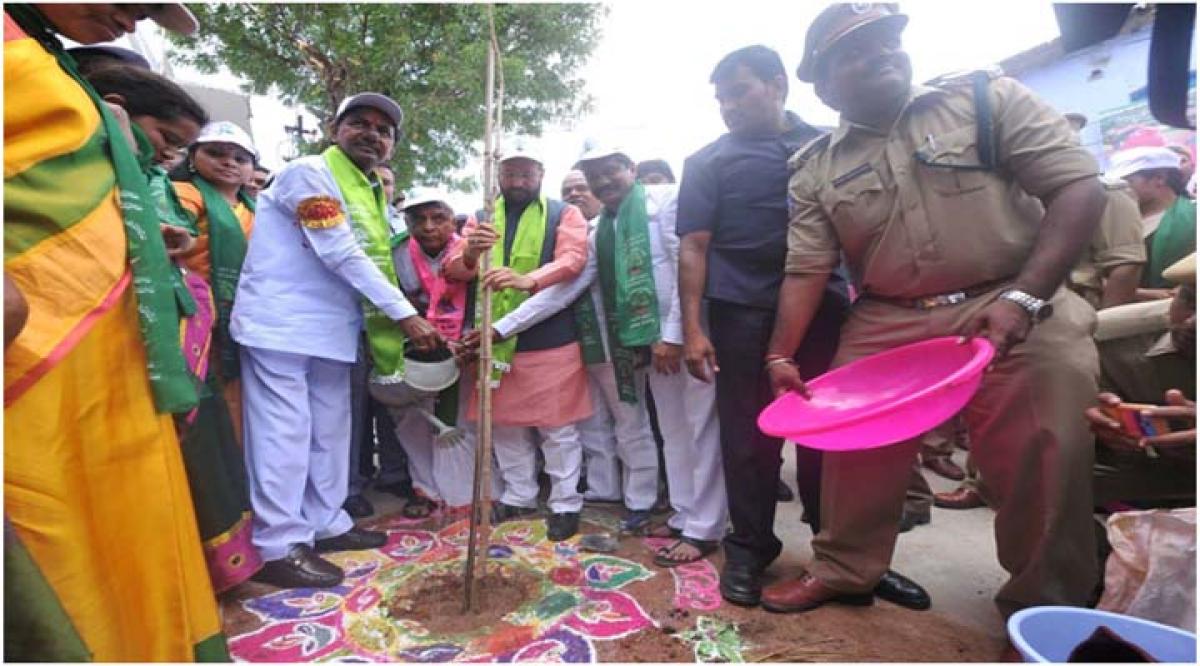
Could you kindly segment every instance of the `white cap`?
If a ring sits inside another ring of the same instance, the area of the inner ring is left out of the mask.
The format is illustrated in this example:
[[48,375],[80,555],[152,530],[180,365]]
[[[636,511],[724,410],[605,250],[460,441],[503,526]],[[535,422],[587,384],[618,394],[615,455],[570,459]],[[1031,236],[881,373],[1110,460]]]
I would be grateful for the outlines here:
[[580,163],[597,160],[612,156],[619,155],[624,157],[631,162],[633,161],[629,154],[621,148],[615,145],[597,143],[591,147],[582,155],[578,161]]
[[195,141],[196,144],[221,142],[234,144],[250,152],[258,160],[258,153],[250,136],[240,127],[231,121],[216,121],[208,124],[203,128]]
[[540,166],[544,166],[540,157],[536,155],[530,147],[523,143],[518,143],[512,150],[502,151],[499,163],[503,163],[511,160],[520,159],[525,159],[535,162]]
[[408,194],[404,200],[403,210],[406,211],[409,209],[431,203],[439,202],[452,209],[449,202],[449,198],[442,191],[431,188],[419,188]]
[[335,115],[335,122],[341,119],[344,114],[355,108],[366,107],[375,109],[388,117],[398,129],[401,125],[404,117],[403,112],[399,104],[386,95],[372,92],[363,92],[351,96],[344,99],[339,106]]
[[1166,147],[1145,146],[1132,148],[1118,152],[1111,157],[1109,170],[1105,173],[1112,178],[1124,178],[1130,175],[1143,170],[1168,168],[1179,169],[1181,162],[1180,156]]
[[198,22],[193,13],[180,3],[167,3],[158,5],[148,5],[147,13],[149,17],[164,29],[184,35],[189,35],[195,32],[198,27]]

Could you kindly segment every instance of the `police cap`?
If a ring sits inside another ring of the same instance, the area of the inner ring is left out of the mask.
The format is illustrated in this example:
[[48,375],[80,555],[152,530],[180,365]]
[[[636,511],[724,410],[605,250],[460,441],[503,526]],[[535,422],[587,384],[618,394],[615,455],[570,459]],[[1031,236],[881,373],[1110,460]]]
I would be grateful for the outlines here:
[[898,33],[907,25],[908,19],[907,15],[900,13],[898,3],[837,3],[830,6],[821,12],[811,24],[806,34],[804,55],[796,71],[797,76],[801,81],[811,82],[815,81],[817,62],[836,42],[857,30],[874,23],[885,22],[893,26]]

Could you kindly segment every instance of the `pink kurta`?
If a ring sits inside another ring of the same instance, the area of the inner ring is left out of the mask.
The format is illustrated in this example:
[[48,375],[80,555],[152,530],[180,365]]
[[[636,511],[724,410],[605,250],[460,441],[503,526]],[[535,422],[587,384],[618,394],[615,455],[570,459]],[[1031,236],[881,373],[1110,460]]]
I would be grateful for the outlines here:
[[[526,427],[559,427],[588,418],[593,413],[585,368],[579,344],[574,342],[554,349],[520,352],[514,355],[511,369],[503,375],[498,389],[493,392],[493,424],[503,426]],[[587,257],[587,224],[578,208],[567,204],[563,210],[556,232],[554,258],[528,274],[537,283],[534,292],[557,283],[573,279],[582,272]],[[475,276],[477,268],[467,269],[462,259],[463,244],[447,259],[445,274],[452,279],[469,280]],[[467,419],[478,420],[478,391],[472,390],[468,405]],[[470,218],[462,232],[465,237],[478,225]],[[473,368],[469,374],[471,388],[477,387],[476,372]]]

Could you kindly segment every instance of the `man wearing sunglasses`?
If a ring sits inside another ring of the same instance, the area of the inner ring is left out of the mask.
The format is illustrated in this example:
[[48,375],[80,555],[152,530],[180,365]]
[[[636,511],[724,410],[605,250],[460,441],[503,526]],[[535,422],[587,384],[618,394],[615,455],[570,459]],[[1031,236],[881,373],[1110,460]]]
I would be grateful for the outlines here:
[[[808,391],[790,359],[807,329],[827,277],[843,255],[862,294],[841,331],[836,366],[901,345],[936,336],[982,336],[996,346],[996,360],[965,412],[987,502],[996,509],[997,556],[1011,576],[995,597],[1004,615],[1034,604],[1085,605],[1097,578],[1091,507],[1092,440],[1078,411],[1089,406],[1096,385],[1097,355],[1090,334],[1096,316],[1088,304],[1062,285],[1096,226],[1105,204],[1096,162],[1077,144],[1065,119],[1018,82],[984,72],[941,80],[933,87],[912,84],[911,64],[899,41],[907,19],[893,3],[830,5],[809,27],[798,78],[813,83],[819,98],[842,115],[837,129],[805,146],[792,159],[791,214],[786,265],[777,318],[765,362],[775,391]],[[767,587],[761,596],[765,608],[779,612],[806,611],[828,602],[870,604],[869,593],[890,562],[918,441],[824,456],[821,530],[813,541],[814,557],[803,576]]]

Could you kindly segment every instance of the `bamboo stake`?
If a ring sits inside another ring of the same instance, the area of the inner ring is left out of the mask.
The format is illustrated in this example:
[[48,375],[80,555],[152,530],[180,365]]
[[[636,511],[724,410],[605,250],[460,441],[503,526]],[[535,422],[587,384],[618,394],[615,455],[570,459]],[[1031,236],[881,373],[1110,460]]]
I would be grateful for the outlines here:
[[[478,365],[478,404],[479,410],[478,438],[475,454],[475,469],[472,508],[470,519],[465,581],[464,613],[478,611],[477,584],[485,573],[491,534],[490,495],[492,447],[492,397],[490,381],[492,362],[492,290],[485,285],[477,307],[481,307],[480,346]],[[496,194],[495,187],[495,170],[502,130],[503,82],[502,73],[499,94],[495,94],[495,78],[499,65],[499,49],[495,29],[493,4],[488,3],[487,8],[490,35],[485,82],[485,127],[483,172],[484,212],[489,224],[493,223]],[[478,279],[482,280],[491,267],[491,251],[486,251],[480,258]]]

